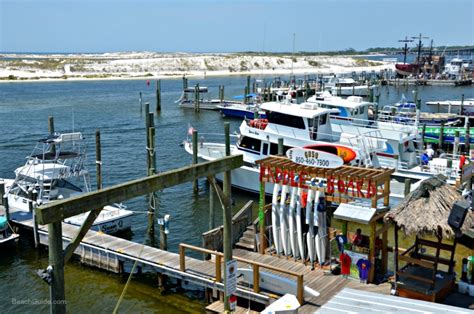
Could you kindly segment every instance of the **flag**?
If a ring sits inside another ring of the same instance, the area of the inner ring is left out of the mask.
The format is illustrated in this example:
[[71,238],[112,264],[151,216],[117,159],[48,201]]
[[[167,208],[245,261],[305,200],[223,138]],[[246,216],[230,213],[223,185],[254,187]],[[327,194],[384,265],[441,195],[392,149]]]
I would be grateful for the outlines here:
[[188,125],[188,135],[191,136],[192,136],[194,130],[195,132],[195,130],[189,123]]

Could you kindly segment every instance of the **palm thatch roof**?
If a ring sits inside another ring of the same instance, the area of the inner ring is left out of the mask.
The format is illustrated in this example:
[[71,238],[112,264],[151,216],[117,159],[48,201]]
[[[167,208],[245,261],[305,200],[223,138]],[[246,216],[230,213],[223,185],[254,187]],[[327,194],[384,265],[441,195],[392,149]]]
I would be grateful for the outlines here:
[[[456,232],[448,223],[448,219],[453,205],[457,200],[463,199],[463,196],[458,192],[456,188],[446,183],[444,176],[435,176],[421,182],[420,186],[410,193],[401,204],[384,216],[384,221],[393,221],[400,228],[404,231],[405,235],[416,235],[421,236],[429,234],[438,236],[438,230],[440,227],[443,238],[452,238]],[[474,219],[470,209],[461,230],[465,232],[471,227],[471,223]]]

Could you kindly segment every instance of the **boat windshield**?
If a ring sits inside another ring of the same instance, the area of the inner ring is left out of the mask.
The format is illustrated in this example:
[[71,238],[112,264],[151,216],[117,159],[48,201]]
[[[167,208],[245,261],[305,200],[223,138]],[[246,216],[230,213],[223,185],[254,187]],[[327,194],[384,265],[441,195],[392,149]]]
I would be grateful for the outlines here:
[[269,123],[270,123],[301,129],[305,129],[305,126],[303,118],[299,116],[295,116],[282,113],[273,111],[267,111],[266,114]]

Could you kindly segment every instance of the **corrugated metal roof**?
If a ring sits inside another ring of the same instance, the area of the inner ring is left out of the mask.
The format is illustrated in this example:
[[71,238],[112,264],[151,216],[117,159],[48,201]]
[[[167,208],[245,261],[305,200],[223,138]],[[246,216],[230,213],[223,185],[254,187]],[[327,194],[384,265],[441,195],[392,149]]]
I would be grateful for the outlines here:
[[453,313],[471,313],[473,312],[463,308],[424,301],[405,298],[357,290],[348,288],[344,288],[324,305],[320,309],[317,313],[366,313],[370,312],[377,313],[438,313],[448,314]]
[[360,223],[364,224],[368,224],[372,218],[377,209],[357,204],[349,203],[341,203],[334,213],[335,218],[347,221],[351,221]]

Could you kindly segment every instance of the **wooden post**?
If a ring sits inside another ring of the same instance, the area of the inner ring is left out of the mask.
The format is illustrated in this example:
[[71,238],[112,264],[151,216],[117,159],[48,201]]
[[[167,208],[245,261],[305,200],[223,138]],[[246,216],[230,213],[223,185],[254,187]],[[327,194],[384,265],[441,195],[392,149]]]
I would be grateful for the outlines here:
[[[198,162],[198,134],[197,130],[193,130],[192,137],[192,145],[193,153],[192,160],[192,164],[197,164]],[[193,189],[194,193],[197,193],[198,191],[198,180],[194,180],[193,183]]]
[[195,95],[194,108],[195,112],[200,112],[200,95],[199,84],[196,84],[195,89]]
[[5,185],[4,181],[1,181],[0,183],[1,201],[2,205],[5,207],[5,216],[8,222],[10,219],[9,210],[8,199],[8,195],[5,194]]
[[157,80],[156,93],[156,111],[157,113],[161,112],[161,80],[159,79]]
[[221,282],[222,280],[222,256],[220,255],[216,255],[215,260],[215,270],[216,282]]
[[35,190],[31,189],[29,190],[28,191],[28,198],[29,202],[28,203],[29,208],[29,212],[32,213],[33,219],[33,232],[35,248],[38,248],[40,243],[38,231],[38,225],[36,217],[36,213],[34,210],[34,204],[36,201],[37,197],[37,193]]
[[382,236],[382,273],[385,275],[387,273],[388,267],[388,229],[387,229],[383,231]]
[[140,109],[140,113],[141,115],[143,110],[142,106],[143,104],[142,101],[142,92],[139,92],[139,99]]
[[224,85],[220,86],[219,87],[219,94],[220,102],[223,103],[224,101]]
[[260,278],[259,269],[259,265],[255,264],[252,265],[253,271],[253,290],[255,293],[259,293],[260,291]]
[[180,271],[185,272],[185,247],[181,245],[179,247],[179,253],[180,267]]
[[438,269],[438,265],[441,247],[443,237],[442,236],[442,231],[441,227],[438,226],[438,232],[437,236],[438,240],[436,248],[436,251],[434,263],[434,267],[432,275],[432,283],[431,288],[434,289],[435,285],[436,278],[436,274]]
[[369,271],[368,282],[371,283],[373,282],[375,273],[375,243],[376,221],[371,221],[370,224],[370,228],[369,249],[369,260],[372,266]]
[[[223,241],[224,257],[224,261],[225,263],[229,262],[232,258],[232,223],[231,190],[231,171],[226,171],[224,174],[223,190],[225,199],[225,206],[223,216],[224,237]],[[229,122],[224,122],[225,138],[225,148],[226,156],[230,156],[230,126]],[[229,296],[225,295],[224,300],[224,311],[230,311]],[[228,279],[225,271],[224,282],[224,287],[227,288],[227,281]]]
[[464,94],[462,94],[461,97],[460,113],[460,115],[464,115]]
[[460,138],[460,134],[459,130],[456,130],[455,132],[455,136],[453,146],[453,155],[455,155],[459,154],[459,146]]
[[[154,115],[151,111],[148,114],[148,121],[147,136],[148,140],[147,147],[148,162],[147,169],[148,167],[147,174],[149,176],[156,174],[156,166],[155,143],[155,138]],[[149,196],[148,217],[148,235],[153,236],[155,232],[155,214],[157,205],[155,192],[151,192]]]
[[243,100],[244,104],[247,104],[248,102],[249,87],[247,86],[246,86],[244,91],[244,95]]
[[260,252],[261,254],[265,254],[266,247],[265,230],[266,226],[265,225],[265,214],[264,210],[265,206],[265,182],[263,178],[263,176],[261,176],[260,188],[259,203],[259,213],[258,211],[259,226]]
[[404,185],[404,196],[406,196],[410,193],[411,189],[411,179],[407,178],[406,180],[405,178]]
[[214,205],[215,201],[215,191],[210,181],[209,184],[209,230],[211,230],[215,228],[215,209]]
[[[251,76],[249,75],[247,76],[246,91],[246,95],[245,93],[244,98],[247,98],[247,94],[251,93],[250,92],[250,86]],[[247,103],[247,101],[244,102]]]
[[284,154],[284,139],[282,138],[278,138],[278,156],[283,156]]
[[[55,131],[54,124],[54,118],[53,116],[49,116],[48,119],[48,131],[50,135],[53,135]],[[53,143],[51,147],[51,151],[54,155],[56,151],[55,146]]]
[[167,234],[165,232],[165,228],[164,224],[162,224],[159,226],[160,232],[160,249],[163,250],[167,251]]
[[254,78],[252,85],[252,93],[256,93],[257,88],[256,87],[256,81]]
[[438,142],[438,147],[439,149],[443,149],[444,135],[444,122],[441,122],[440,126],[440,130]]
[[146,138],[147,156],[147,174],[148,172],[148,167],[150,163],[150,154],[148,153],[149,141],[150,143],[149,134],[150,120],[149,109],[150,105],[147,101],[147,103],[145,103],[145,126]]
[[102,169],[101,150],[100,133],[101,132],[97,129],[95,133],[96,149],[96,174],[97,188],[98,190],[102,189]]
[[297,298],[300,305],[303,305],[304,301],[304,281],[303,274],[300,274],[297,278]]
[[62,223],[59,219],[59,221],[48,224],[48,235],[49,257],[49,263],[52,268],[51,275],[52,279],[50,287],[51,311],[52,314],[66,313],[66,300],[65,295],[64,272],[63,246],[62,231]]
[[395,222],[394,229],[394,255],[393,253],[394,259],[394,287],[395,291],[397,290],[398,274],[399,269],[398,258],[399,253],[398,240],[398,227],[396,223]]
[[465,144],[464,151],[469,157],[470,145],[470,123],[471,122],[467,121],[465,129]]
[[422,124],[421,139],[421,148],[424,149],[426,128],[426,123],[424,123]]

